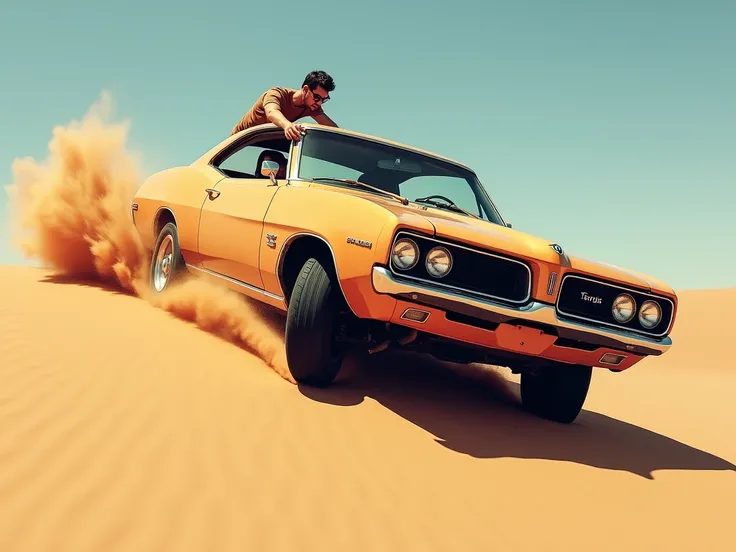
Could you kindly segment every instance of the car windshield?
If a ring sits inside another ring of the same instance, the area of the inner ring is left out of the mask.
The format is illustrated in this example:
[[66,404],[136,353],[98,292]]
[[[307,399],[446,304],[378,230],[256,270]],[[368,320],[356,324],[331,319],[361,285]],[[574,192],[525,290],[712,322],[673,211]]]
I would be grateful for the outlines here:
[[[479,181],[472,172],[458,165],[398,147],[331,131],[310,129],[302,140],[297,178],[307,180],[315,179],[326,184],[355,188],[355,183],[338,181],[344,179],[355,181],[401,196],[419,205],[461,213],[465,211],[471,215],[496,224],[504,224]],[[363,187],[367,193],[381,193]]]

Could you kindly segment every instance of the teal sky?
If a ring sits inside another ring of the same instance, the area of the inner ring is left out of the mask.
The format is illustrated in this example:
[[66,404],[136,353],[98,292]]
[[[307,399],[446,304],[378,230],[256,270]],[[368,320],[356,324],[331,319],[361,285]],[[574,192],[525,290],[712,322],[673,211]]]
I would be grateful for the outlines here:
[[[736,286],[736,1],[491,1],[430,3],[425,1],[317,2],[203,2],[139,0],[111,3],[86,0],[0,0],[0,177],[9,185],[13,158],[27,156],[45,160],[53,126],[80,118],[105,88],[112,93],[117,116],[131,120],[130,149],[142,152],[146,173],[192,160],[222,139],[262,91],[274,85],[298,87],[308,70],[325,69],[338,84],[325,110],[341,126],[425,148],[457,159],[472,166],[513,227],[560,242],[570,253],[636,269],[667,281],[677,289]],[[5,226],[0,238],[0,264],[28,262],[8,245]],[[6,196],[1,194],[0,215],[7,222]]]

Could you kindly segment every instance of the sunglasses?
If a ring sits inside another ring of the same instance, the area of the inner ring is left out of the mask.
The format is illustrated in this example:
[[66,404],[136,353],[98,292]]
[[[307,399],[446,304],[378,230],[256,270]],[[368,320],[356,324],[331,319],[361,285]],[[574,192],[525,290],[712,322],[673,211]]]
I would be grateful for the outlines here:
[[330,98],[329,96],[325,97],[324,97],[317,93],[311,90],[310,91],[313,96],[315,101],[323,103],[327,102]]

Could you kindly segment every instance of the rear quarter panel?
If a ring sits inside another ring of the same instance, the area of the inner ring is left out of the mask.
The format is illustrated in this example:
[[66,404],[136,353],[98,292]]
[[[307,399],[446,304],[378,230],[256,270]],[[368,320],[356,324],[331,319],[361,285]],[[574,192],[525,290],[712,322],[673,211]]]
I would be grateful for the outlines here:
[[201,207],[207,196],[205,189],[213,186],[224,177],[218,171],[206,166],[184,166],[164,170],[149,177],[139,189],[133,200],[139,204],[134,219],[137,230],[145,247],[152,251],[158,236],[156,228],[158,219],[163,209],[168,209],[173,213],[177,226],[182,253],[187,263],[194,265],[199,264],[198,251],[198,226]]

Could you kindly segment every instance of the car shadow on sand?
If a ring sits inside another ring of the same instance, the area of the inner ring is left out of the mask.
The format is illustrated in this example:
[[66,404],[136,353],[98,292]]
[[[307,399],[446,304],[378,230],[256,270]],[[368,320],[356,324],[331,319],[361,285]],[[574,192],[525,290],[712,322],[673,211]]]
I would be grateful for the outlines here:
[[[626,471],[651,480],[656,470],[736,470],[735,465],[719,457],[650,430],[584,409],[572,425],[563,425],[536,418],[520,407],[518,384],[504,379],[501,375],[476,366],[465,367],[438,361],[428,356],[392,351],[388,351],[375,356],[348,358],[337,381],[326,390],[299,385],[302,395],[319,402],[340,406],[356,406],[369,396],[391,411],[436,436],[436,442],[450,450],[482,459],[509,458],[561,460],[604,469]],[[116,285],[107,283],[94,276],[53,274],[43,277],[40,282],[93,287],[121,295],[132,295]],[[285,320],[281,313],[249,301],[264,323],[282,337]]]
[[603,469],[624,471],[653,480],[653,472],[659,470],[723,470],[736,471],[735,465],[719,457],[650,430],[595,412],[583,410],[573,424],[564,425],[538,418],[521,409],[517,383],[505,379],[497,373],[477,366],[461,367],[421,355],[395,352],[386,352],[373,357],[349,358],[344,365],[343,371],[331,388],[321,389],[299,385],[300,393],[314,401],[341,406],[356,406],[367,396],[410,422],[434,435],[438,443],[450,450],[482,459],[499,458],[541,459],[566,461]]

